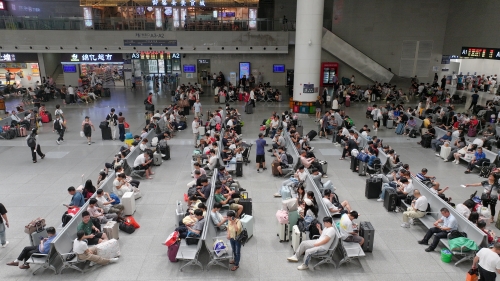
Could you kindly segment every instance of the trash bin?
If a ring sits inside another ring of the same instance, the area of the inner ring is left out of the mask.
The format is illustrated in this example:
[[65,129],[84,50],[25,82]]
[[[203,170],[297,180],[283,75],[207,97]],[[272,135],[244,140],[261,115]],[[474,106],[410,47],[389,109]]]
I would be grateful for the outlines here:
[[446,263],[450,263],[452,259],[452,253],[447,249],[442,249],[441,252],[441,260]]

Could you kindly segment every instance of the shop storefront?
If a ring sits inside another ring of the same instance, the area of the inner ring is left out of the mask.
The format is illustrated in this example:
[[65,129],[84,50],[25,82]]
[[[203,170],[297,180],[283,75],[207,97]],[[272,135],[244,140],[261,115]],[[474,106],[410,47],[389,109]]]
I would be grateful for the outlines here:
[[181,53],[172,53],[160,51],[139,51],[130,55],[132,66],[132,72],[135,77],[136,84],[140,85],[143,80],[150,81],[155,77],[160,77],[162,80],[164,76],[170,76],[181,73]]
[[5,85],[6,84],[16,85],[16,87],[34,87],[36,84],[41,82],[40,72],[38,60],[38,55],[34,53],[0,53],[0,82]]
[[257,28],[257,13],[259,0],[244,0],[240,1],[226,0],[137,0],[133,1],[123,0],[102,0],[98,2],[87,0],[80,0],[80,4],[83,8],[83,13],[85,20],[85,24],[88,28],[99,29],[140,29],[153,30],[157,29],[166,30],[182,29],[191,30],[249,30]]
[[97,83],[100,83],[106,86],[113,86],[111,85],[124,86],[124,75],[123,66],[124,62],[123,58],[123,54],[105,53],[69,53],[67,54],[62,54],[61,61],[62,59],[63,72],[65,79],[65,84],[67,85],[71,84],[76,86],[77,80],[79,85],[93,85]]

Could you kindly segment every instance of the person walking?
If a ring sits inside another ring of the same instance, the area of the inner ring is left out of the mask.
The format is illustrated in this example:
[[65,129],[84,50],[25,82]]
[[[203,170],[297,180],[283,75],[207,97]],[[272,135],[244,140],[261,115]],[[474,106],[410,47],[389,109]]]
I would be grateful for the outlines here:
[[76,99],[75,101],[75,91],[74,89],[70,84],[67,89],[67,92],[69,95],[70,96],[69,101],[70,105],[72,103],[75,103]]
[[58,145],[62,142],[64,142],[64,135],[65,127],[63,122],[59,115],[57,113],[56,117],[53,122],[53,132],[57,131],[57,133],[59,136],[56,142]]
[[135,77],[133,74],[131,77],[131,83],[132,85],[131,90],[135,90],[136,88],[136,84]]
[[479,98],[478,91],[479,90],[475,90],[475,92],[476,93],[472,94],[471,99],[472,97],[471,103],[468,109],[469,112],[472,107],[473,111],[474,111],[474,110],[477,104]]
[[241,256],[241,244],[236,238],[242,231],[242,225],[239,219],[236,218],[236,213],[233,211],[229,211],[227,214],[228,221],[227,230],[227,238],[230,242],[233,253],[233,258],[235,258],[228,263],[233,264],[231,271],[236,271],[239,267],[240,260]]
[[119,112],[118,116],[118,120],[119,138],[121,142],[122,140],[122,143],[125,139],[125,117],[123,117],[123,113],[121,112]]
[[195,117],[201,118],[202,108],[202,106],[200,102],[199,98],[197,98],[195,103],[194,103],[192,107],[194,112]]
[[89,116],[85,116],[85,120],[82,123],[82,130],[84,134],[84,135],[87,139],[88,143],[88,145],[91,145],[91,138],[92,130],[95,131],[95,127],[94,126],[90,120]]
[[6,227],[9,228],[9,224],[7,215],[7,211],[5,207],[1,202],[0,204],[0,243],[2,248],[5,248],[9,243],[6,239],[6,234],[5,236],[6,228]]
[[267,168],[265,166],[265,151],[266,139],[265,141],[264,136],[261,132],[258,136],[259,136],[259,139],[256,140],[256,159],[257,171],[259,174],[260,170],[260,166],[262,166],[263,170],[267,170]]
[[109,126],[111,130],[112,139],[115,140],[116,140],[116,131],[118,117],[115,113],[115,109],[113,108],[111,108],[111,112],[107,115],[106,120],[109,124]]
[[31,133],[27,136],[26,141],[27,139],[27,145],[29,146],[32,156],[33,163],[37,163],[37,152],[41,159],[44,159],[45,155],[41,151],[40,145],[38,144],[37,143],[38,138],[37,129],[35,128],[33,128]]
[[199,133],[199,128],[200,124],[198,120],[198,117],[195,116],[193,121],[192,123],[192,127],[194,138],[194,147],[197,148],[198,148],[197,141],[198,141]]

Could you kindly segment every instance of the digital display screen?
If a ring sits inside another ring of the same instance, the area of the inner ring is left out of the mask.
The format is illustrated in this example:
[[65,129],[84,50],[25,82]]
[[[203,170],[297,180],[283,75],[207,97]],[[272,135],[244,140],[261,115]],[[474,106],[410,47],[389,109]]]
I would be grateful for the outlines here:
[[75,73],[77,72],[76,65],[72,65],[65,64],[61,65],[63,66],[63,72],[66,73]]
[[230,17],[235,17],[235,12],[223,12],[221,13],[223,18]]
[[250,62],[240,62],[239,65],[239,77],[240,79],[243,78],[244,75],[246,75],[246,78],[249,78],[250,72]]
[[0,1],[0,10],[5,10],[5,5],[3,1]]
[[274,64],[273,67],[273,73],[284,73],[285,71],[285,65],[283,64]]
[[500,50],[499,48],[495,48],[473,47],[462,47],[461,53],[460,56],[463,57],[477,58],[488,59],[495,59],[500,60]]
[[183,72],[186,73],[195,73],[196,71],[196,66],[194,65],[183,65]]
[[172,16],[173,12],[172,11],[172,7],[165,7],[165,12],[163,13],[167,16]]

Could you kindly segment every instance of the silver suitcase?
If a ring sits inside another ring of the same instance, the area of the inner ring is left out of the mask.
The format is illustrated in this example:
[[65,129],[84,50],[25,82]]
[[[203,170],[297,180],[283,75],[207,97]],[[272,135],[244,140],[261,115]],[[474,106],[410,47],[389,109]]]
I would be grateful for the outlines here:
[[163,162],[161,154],[159,154],[155,152],[153,155],[153,165],[156,166],[160,166],[162,163]]
[[253,216],[249,215],[244,215],[240,220],[241,223],[243,228],[247,230],[248,235],[248,239],[249,239],[253,236],[254,224],[254,220]]
[[300,232],[300,231],[297,225],[294,225],[292,229],[292,237],[291,239],[292,243],[291,247],[292,247],[294,252],[296,252],[299,246],[302,241],[308,240],[308,235],[304,232]]
[[184,213],[181,201],[177,201],[176,216],[176,225],[185,217],[185,213]]
[[290,231],[289,228],[289,224],[278,224],[278,232],[277,236],[279,237],[279,241],[280,243],[284,242],[288,242],[289,240]]
[[118,223],[115,221],[108,221],[103,227],[103,232],[107,235],[108,239],[119,239],[119,227]]
[[123,213],[125,216],[132,215],[135,211],[136,209],[134,192],[127,192],[122,196],[121,203],[124,207],[124,209]]
[[322,168],[324,173],[327,174],[328,165],[327,161],[321,160],[317,161],[319,162],[320,165],[321,163]]
[[394,120],[387,120],[387,127],[386,125],[387,129],[393,129],[394,125]]

